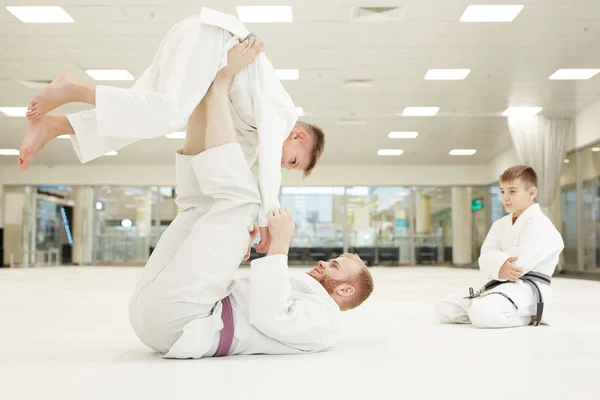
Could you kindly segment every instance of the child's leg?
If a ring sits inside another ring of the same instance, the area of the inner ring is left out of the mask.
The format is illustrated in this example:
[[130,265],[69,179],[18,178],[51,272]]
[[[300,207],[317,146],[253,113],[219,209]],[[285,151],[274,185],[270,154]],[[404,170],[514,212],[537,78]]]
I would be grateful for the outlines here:
[[447,297],[438,302],[435,307],[435,313],[441,323],[459,323],[466,324],[470,323],[469,317],[467,313],[472,302],[472,300],[467,298],[466,291],[461,291],[461,292]]
[[[112,150],[117,150],[140,139],[148,139],[163,136],[171,132],[183,129],[190,115],[200,102],[214,78],[222,62],[224,48],[229,36],[221,29],[202,24],[198,19],[190,18],[176,25],[167,35],[159,47],[153,62],[131,89],[106,86],[78,87],[77,96],[70,94],[62,97],[69,100],[74,98],[79,101],[95,102],[96,106],[94,110],[69,115],[68,119],[77,135],[73,137],[80,161],[86,162],[101,156]],[[36,152],[43,147],[38,137],[32,134],[33,130],[29,129],[22,145],[21,164],[28,165]],[[96,95],[94,100],[89,99],[92,93]],[[43,104],[39,99],[37,104]]]
[[530,325],[532,321],[530,316],[535,315],[535,311],[537,300],[532,288],[526,283],[522,281],[518,281],[515,283],[505,283],[489,291],[474,300],[468,311],[469,318],[474,326],[481,328],[506,328]]

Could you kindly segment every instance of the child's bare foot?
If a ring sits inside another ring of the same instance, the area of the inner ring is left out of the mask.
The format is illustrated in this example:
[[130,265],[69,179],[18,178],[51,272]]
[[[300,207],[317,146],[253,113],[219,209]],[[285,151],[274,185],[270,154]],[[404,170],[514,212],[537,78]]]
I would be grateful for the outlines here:
[[21,144],[18,162],[21,169],[26,170],[29,166],[35,155],[38,152],[51,140],[61,134],[61,119],[67,119],[63,116],[44,116],[38,119],[29,121],[26,134]]
[[26,117],[31,120],[40,118],[52,110],[64,104],[78,100],[77,99],[77,93],[76,89],[78,81],[69,73],[62,73],[51,83],[35,95],[29,106]]

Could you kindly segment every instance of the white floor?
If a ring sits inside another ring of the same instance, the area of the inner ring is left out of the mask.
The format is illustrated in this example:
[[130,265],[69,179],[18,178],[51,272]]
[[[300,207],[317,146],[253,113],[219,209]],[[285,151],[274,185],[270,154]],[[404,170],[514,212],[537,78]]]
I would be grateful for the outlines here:
[[438,325],[432,311],[433,302],[441,295],[462,287],[483,284],[477,271],[440,268],[373,268],[377,290],[361,309],[346,313],[347,329],[342,341],[329,353],[299,356],[244,356],[197,360],[163,360],[140,343],[129,327],[127,309],[129,294],[142,268],[108,267],[72,267],[68,268],[0,269],[0,399],[312,399],[368,400],[383,399],[545,399],[600,399],[600,282],[559,279],[553,281],[555,298],[550,327],[529,327],[505,330],[479,330],[470,326]]

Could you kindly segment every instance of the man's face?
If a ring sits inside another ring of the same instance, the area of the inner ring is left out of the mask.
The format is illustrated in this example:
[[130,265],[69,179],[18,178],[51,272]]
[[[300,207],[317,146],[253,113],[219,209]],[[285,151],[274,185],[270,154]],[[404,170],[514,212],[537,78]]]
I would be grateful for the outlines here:
[[321,283],[330,294],[332,294],[338,286],[345,282],[349,282],[354,277],[360,273],[361,267],[357,262],[347,257],[340,256],[340,257],[326,261],[319,261],[314,269],[308,272],[309,275]]

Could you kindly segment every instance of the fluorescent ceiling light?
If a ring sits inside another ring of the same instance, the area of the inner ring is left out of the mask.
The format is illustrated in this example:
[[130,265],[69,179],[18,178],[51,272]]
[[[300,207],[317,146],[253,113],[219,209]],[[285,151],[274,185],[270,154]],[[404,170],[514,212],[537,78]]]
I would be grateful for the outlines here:
[[533,116],[537,114],[541,111],[542,111],[542,107],[509,107],[504,111],[503,115],[506,116],[514,116],[518,117],[527,116]]
[[14,155],[18,155],[20,154],[19,150],[13,149],[0,149],[0,155],[10,156]]
[[463,156],[475,155],[476,151],[475,149],[454,149],[449,152],[450,155]]
[[302,116],[304,115],[304,111],[302,107],[296,107],[296,111],[298,115],[298,116]]
[[388,138],[395,139],[413,139],[417,137],[418,136],[418,132],[390,132],[388,136]]
[[600,152],[600,148],[598,147],[594,147],[590,149],[592,150],[590,151],[595,152]]
[[60,6],[6,6],[7,10],[24,23],[73,23],[74,21],[72,17]]
[[7,116],[12,117],[25,117],[27,112],[28,107],[0,107],[0,112],[1,112]]
[[277,77],[281,80],[299,80],[299,70],[295,69],[277,69],[276,71]]
[[553,74],[548,78],[551,80],[586,80],[592,78],[600,72],[600,69],[559,69]]
[[134,77],[127,70],[111,69],[104,70],[86,70],[86,73],[94,79],[98,81],[123,81],[134,80]]
[[570,163],[570,160],[568,159],[564,159],[564,163],[566,164]]
[[514,20],[525,7],[522,5],[469,5],[459,20],[462,22],[510,22]]
[[166,135],[167,138],[170,139],[185,139],[186,135],[186,134],[185,130],[184,132],[174,132]]
[[61,135],[56,138],[58,139],[70,139],[70,136],[72,135],[65,134],[63,135]]
[[438,113],[439,109],[439,107],[406,107],[401,115],[406,116],[434,116]]
[[463,80],[470,74],[471,70],[469,69],[429,69],[424,78],[426,80]]
[[400,149],[382,149],[378,150],[377,154],[381,156],[387,156],[402,155],[404,151]]
[[268,23],[277,22],[282,22],[289,23],[293,22],[292,6],[236,6],[238,17],[242,22]]
[[117,152],[115,151],[111,151],[103,155],[108,156],[116,156],[117,154]]

